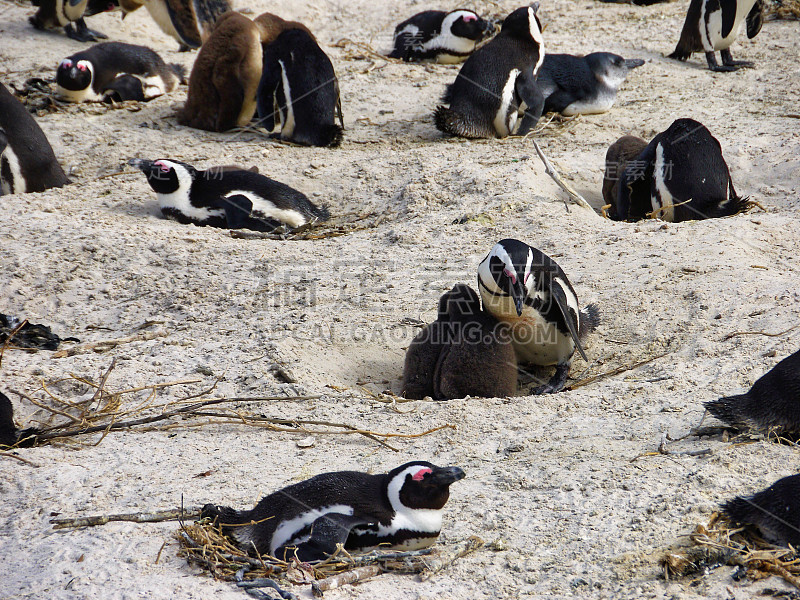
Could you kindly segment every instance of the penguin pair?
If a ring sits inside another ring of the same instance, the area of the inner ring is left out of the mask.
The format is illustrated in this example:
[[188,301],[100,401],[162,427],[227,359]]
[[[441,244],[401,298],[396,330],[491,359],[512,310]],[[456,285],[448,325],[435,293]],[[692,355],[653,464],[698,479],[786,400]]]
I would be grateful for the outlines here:
[[[743,67],[754,66],[748,61],[734,61],[729,48],[737,37],[743,23],[746,22],[747,38],[752,39],[760,32],[763,22],[763,0],[691,0],[678,43],[675,50],[667,57],[682,61],[686,61],[692,53],[704,51],[709,69],[718,72],[733,71]],[[719,50],[723,64],[719,65],[714,54]]]
[[327,209],[315,206],[304,194],[284,184],[268,178],[253,171],[236,168],[218,167],[202,171],[182,162],[165,159],[154,160],[133,159],[128,163],[146,173],[150,187],[157,193],[160,208],[164,216],[174,219],[181,223],[235,229],[243,228],[259,231],[271,231],[284,224],[294,229],[309,223],[328,220],[329,216]]
[[223,531],[243,549],[289,561],[294,556],[302,562],[322,561],[336,551],[337,544],[342,544],[345,550],[361,552],[376,548],[411,550],[428,547],[436,541],[442,526],[443,509],[449,497],[450,484],[465,478],[465,472],[459,467],[438,467],[428,462],[414,461],[397,467],[386,474],[376,475],[353,471],[324,473],[282,489],[265,497],[251,510],[240,511],[227,507],[208,504],[203,507],[202,518],[215,518]]
[[209,37],[217,20],[225,13],[233,9],[230,0],[118,0],[123,13],[123,19],[128,14],[144,6],[162,31],[177,40],[181,51],[199,48]]
[[597,114],[607,112],[614,104],[619,87],[624,81],[630,70],[645,64],[642,59],[625,59],[618,55],[606,52],[595,52],[582,57],[565,54],[546,54],[537,75],[537,84],[545,98],[543,111],[559,113],[565,116],[572,116],[578,114]]
[[406,61],[430,61],[447,64],[451,64],[461,62],[474,51],[476,46],[484,37],[494,33],[494,25],[480,18],[475,12],[468,10],[456,10],[449,12],[434,10],[420,12],[395,27],[393,42],[393,49],[388,56]]
[[62,186],[71,183],[57,160],[51,147],[44,133],[23,104],[16,99],[4,85],[0,82],[0,195],[16,193],[40,192],[50,188]]
[[558,392],[564,388],[575,349],[588,361],[583,344],[586,335],[594,330],[599,323],[599,310],[593,303],[580,310],[577,294],[560,266],[551,258],[537,249],[515,239],[504,239],[497,243],[478,266],[478,283],[484,309],[510,328],[512,342],[519,366],[556,366],[556,372],[548,383],[534,389],[532,393],[539,394]]
[[442,101],[450,107],[439,106],[434,115],[435,126],[445,134],[470,138],[488,138],[527,134],[535,125],[541,116],[545,99],[535,79],[545,55],[540,23],[536,14],[538,2],[532,6],[519,8],[506,17],[499,34],[469,57],[462,67],[454,83],[448,87]]
[[34,28],[42,30],[51,30],[62,27],[69,38],[82,42],[95,41],[108,37],[104,34],[87,28],[84,18],[103,12],[113,10],[118,7],[118,0],[32,0],[32,5],[38,7],[37,12],[29,18],[29,22]]
[[638,220],[653,216],[669,222],[676,222],[734,215],[748,208],[750,201],[737,195],[718,141],[702,124],[691,119],[678,119],[665,131],[655,136],[649,144],[639,138],[625,136],[610,147],[607,154],[603,190],[610,217],[615,220]]
[[414,338],[406,353],[403,376],[403,394],[406,398],[419,399],[429,396],[437,400],[462,398],[468,395],[482,397],[507,397],[515,394],[517,381],[517,363],[508,328],[482,309],[478,295],[470,286],[459,284],[442,296],[439,302],[437,320],[428,326]]
[[739,496],[725,503],[721,510],[733,521],[744,524],[755,525],[768,540],[774,543],[786,545],[790,544],[795,548],[800,547],[800,474],[795,474],[778,480],[767,488],[751,496]]
[[62,60],[57,70],[56,79],[58,93],[71,102],[100,101],[148,100],[172,91],[183,81],[184,71],[181,65],[173,64],[167,65],[157,53],[147,47],[118,42],[106,42],[97,44],[86,50],[72,55]]

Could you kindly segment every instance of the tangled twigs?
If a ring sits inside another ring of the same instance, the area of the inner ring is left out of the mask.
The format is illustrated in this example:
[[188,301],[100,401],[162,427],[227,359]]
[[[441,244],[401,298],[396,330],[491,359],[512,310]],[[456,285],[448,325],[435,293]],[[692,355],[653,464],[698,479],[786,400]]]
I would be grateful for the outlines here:
[[604,373],[602,373],[588,377],[566,387],[567,390],[573,390],[589,384],[621,373],[635,369],[670,354],[670,352],[665,352],[658,355],[637,362],[631,365],[623,365]]

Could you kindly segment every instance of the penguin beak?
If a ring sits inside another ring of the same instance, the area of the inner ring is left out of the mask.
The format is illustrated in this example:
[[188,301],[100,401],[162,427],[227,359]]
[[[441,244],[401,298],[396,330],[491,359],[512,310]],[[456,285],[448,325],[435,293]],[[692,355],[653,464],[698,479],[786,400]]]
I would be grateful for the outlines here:
[[149,173],[153,165],[153,161],[144,159],[137,158],[133,158],[128,161],[129,165],[139,169],[145,173]]
[[448,486],[453,483],[466,477],[466,473],[459,467],[451,466],[449,467],[437,467],[432,471],[431,478],[431,482],[443,486]]
[[518,316],[521,316],[524,308],[524,303],[527,293],[527,291],[522,283],[521,278],[517,277],[516,281],[511,285],[511,293]]
[[631,69],[641,66],[644,64],[644,60],[640,59],[625,59],[624,63],[625,63],[626,68]]
[[76,66],[72,66],[69,72],[69,76],[71,79],[75,79],[79,76],[79,72]]

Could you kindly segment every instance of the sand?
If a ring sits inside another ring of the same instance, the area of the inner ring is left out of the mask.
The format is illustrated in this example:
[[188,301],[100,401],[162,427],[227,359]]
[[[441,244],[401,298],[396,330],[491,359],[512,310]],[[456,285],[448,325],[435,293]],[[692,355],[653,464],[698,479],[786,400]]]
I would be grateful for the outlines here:
[[[229,425],[111,433],[105,438],[17,451],[35,466],[1,456],[0,598],[245,598],[231,584],[215,581],[177,556],[176,523],[120,524],[53,532],[50,517],[121,513],[214,502],[247,507],[272,490],[320,472],[349,468],[382,473],[413,458],[462,467],[469,476],[453,486],[440,542],[448,545],[474,534],[505,549],[479,551],[424,583],[411,576],[385,575],[360,585],[326,593],[326,598],[651,598],[750,598],[762,587],[784,588],[779,580],[733,582],[726,566],[693,581],[663,581],[657,556],[733,495],[753,492],[798,469],[798,450],[762,441],[736,446],[717,438],[688,438],[671,446],[675,451],[710,449],[710,455],[636,456],[656,450],[663,433],[678,437],[700,422],[703,401],[746,390],[754,380],[798,347],[798,330],[774,337],[734,332],[781,332],[797,323],[800,289],[796,258],[800,250],[800,79],[797,22],[767,22],[757,39],[736,41],[733,57],[755,61],[756,68],[729,74],[711,74],[698,54],[687,65],[668,60],[683,21],[686,2],[640,7],[568,0],[542,2],[548,52],[612,51],[647,61],[630,75],[611,112],[544,129],[538,142],[570,184],[599,208],[605,148],[626,132],[650,138],[680,116],[698,119],[719,139],[738,191],[766,208],[726,219],[677,224],[612,222],[571,204],[545,172],[529,140],[444,140],[433,126],[432,112],[458,67],[386,63],[332,45],[344,37],[388,49],[394,24],[429,6],[416,2],[251,2],[253,16],[267,10],[308,23],[335,64],[343,96],[346,131],[341,149],[287,147],[251,133],[212,134],[177,126],[174,112],[185,100],[186,88],[139,106],[110,109],[95,105],[71,106],[37,119],[74,184],[62,189],[0,198],[0,312],[51,325],[56,333],[90,342],[157,330],[160,336],[101,352],[54,359],[52,353],[5,352],[0,388],[12,398],[21,426],[43,415],[12,390],[42,398],[42,381],[61,398],[79,401],[92,392],[65,379],[71,374],[97,379],[117,359],[106,386],[115,390],[193,377],[198,383],[161,390],[157,399],[165,403],[201,391],[221,377],[213,396],[322,396],[315,400],[282,400],[241,407],[266,416],[343,422],[382,432],[418,433],[447,423],[456,426],[424,437],[393,440],[397,453],[360,436],[318,436],[310,449],[296,444],[308,436]],[[399,394],[404,350],[422,322],[434,320],[437,298],[456,282],[473,283],[477,264],[497,239],[521,238],[555,258],[569,275],[582,303],[598,302],[604,322],[588,342],[589,365],[576,356],[572,377],[588,376],[664,354],[646,365],[558,395],[423,402],[388,405],[370,396],[387,390]],[[251,166],[306,193],[342,222],[361,218],[362,229],[345,236],[312,241],[240,240],[223,231],[165,221],[141,172],[108,177],[133,157],[181,159],[201,167],[234,163]],[[6,84],[51,77],[60,59],[85,47],[61,35],[36,32],[27,23],[31,8],[4,1],[0,7],[0,71]],[[168,60],[190,66],[196,53],[181,53],[143,9],[121,22],[117,13],[91,17],[88,24],[116,40],[148,44]],[[518,5],[446,2],[438,6],[509,12]],[[276,363],[291,372],[296,384],[276,378]]]

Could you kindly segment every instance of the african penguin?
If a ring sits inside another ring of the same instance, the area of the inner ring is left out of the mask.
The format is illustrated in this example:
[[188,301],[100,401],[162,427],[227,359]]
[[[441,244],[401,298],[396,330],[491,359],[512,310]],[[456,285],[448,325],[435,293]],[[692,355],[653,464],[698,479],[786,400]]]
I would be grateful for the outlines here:
[[642,59],[625,59],[618,55],[605,52],[595,52],[582,57],[565,54],[546,54],[537,76],[537,84],[545,98],[544,112],[555,112],[567,116],[579,114],[597,114],[606,112],[612,107],[619,87],[625,79],[629,71],[644,64]]
[[244,549],[285,559],[295,556],[302,562],[323,560],[336,550],[336,543],[342,543],[347,551],[366,551],[379,545],[383,548],[410,550],[428,547],[436,541],[442,526],[443,508],[449,497],[449,486],[466,476],[460,467],[438,467],[428,462],[414,461],[400,466],[386,474],[374,475],[353,471],[324,473],[282,489],[265,497],[251,510],[240,511],[227,507],[208,504],[203,507],[202,518],[216,518],[225,533]]
[[147,175],[149,185],[157,194],[162,214],[184,224],[192,224],[235,229],[241,228],[270,232],[282,224],[296,228],[311,222],[328,220],[329,216],[327,209],[317,207],[302,193],[286,185],[249,170],[241,170],[215,166],[202,172],[185,163],[168,159],[151,160],[133,159],[128,163],[140,169]]
[[783,545],[790,544],[797,548],[800,544],[800,473],[779,479],[767,488],[749,497],[736,497],[723,505],[722,510],[729,518],[738,523],[755,525],[769,541]]
[[638,156],[648,145],[647,141],[632,135],[625,135],[612,144],[609,148],[606,155],[604,177],[602,189],[602,193],[607,207],[614,207],[619,192],[618,187],[619,181],[629,162],[635,160]]
[[387,56],[408,61],[431,60],[435,62],[451,64],[461,62],[474,51],[477,43],[494,31],[494,26],[481,18],[472,10],[456,10],[449,12],[433,10],[418,13],[395,27],[392,52]]
[[231,0],[119,0],[123,13],[123,18],[128,14],[144,6],[162,31],[177,40],[181,51],[198,48],[207,40],[218,18],[226,12],[232,10]]
[[117,0],[32,0],[32,5],[38,7],[37,12],[29,18],[29,23],[35,28],[41,30],[51,30],[63,27],[67,36],[78,41],[85,42],[108,38],[105,34],[88,29],[84,17],[115,9],[118,5]]
[[[179,65],[167,65],[156,52],[146,47],[119,42],[103,42],[95,45],[62,60],[57,70],[56,79],[58,93],[70,102],[103,101],[106,97],[106,91],[112,90],[110,96],[120,100],[151,99],[174,90],[183,79],[183,67]],[[126,78],[114,87],[119,77]],[[131,82],[131,78],[139,79],[140,83]],[[122,97],[129,93],[134,97]]]
[[430,396],[436,400],[469,397],[507,397],[515,394],[517,383],[517,362],[508,326],[481,309],[479,296],[470,286],[459,284],[440,298],[437,319],[414,338],[406,354],[403,376],[403,393],[406,398],[419,399]]
[[538,2],[531,7],[522,7],[512,12],[504,21],[500,33],[466,60],[453,84],[448,87],[442,101],[450,107],[439,106],[434,114],[435,125],[441,131],[449,135],[472,138],[503,137],[511,135],[525,135],[536,125],[542,113],[544,98],[536,82],[536,76],[545,55],[540,23],[536,14]]
[[[753,66],[750,62],[733,60],[729,48],[735,40],[745,20],[748,39],[754,38],[761,30],[763,19],[763,0],[691,0],[678,44],[673,52],[667,57],[685,62],[693,52],[704,51],[709,69],[713,71],[733,71],[746,66]],[[723,65],[718,65],[714,51],[720,51]]]
[[800,433],[800,350],[782,360],[754,383],[750,390],[743,394],[726,397],[704,403],[705,407],[716,417],[732,426],[745,431],[751,430],[763,433],[788,434]]
[[296,28],[282,31],[272,43],[263,45],[263,69],[258,91],[257,107],[260,124],[269,132],[278,124],[280,128],[279,138],[303,145],[336,147],[340,144],[344,127],[338,83],[331,61],[312,36],[305,31]]
[[16,193],[39,192],[68,184],[70,181],[59,164],[45,135],[35,120],[22,103],[14,97],[4,85],[0,82],[0,195]]
[[556,373],[548,383],[535,389],[533,394],[552,393],[563,389],[575,349],[588,361],[581,342],[587,334],[594,330],[599,322],[599,313],[596,305],[591,304],[581,310],[575,292],[566,275],[556,262],[540,251],[516,239],[504,239],[496,244],[478,266],[478,283],[484,309],[511,327],[511,338],[520,365],[556,366]]
[[649,217],[655,217],[670,222],[676,222],[734,215],[746,209],[750,204],[748,200],[737,195],[719,143],[703,125],[691,119],[678,119],[665,131],[655,136],[636,158],[628,163],[620,178],[617,197],[610,211],[611,218],[617,220],[637,220]]

